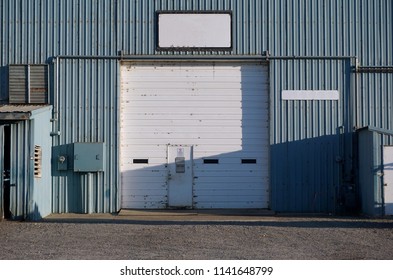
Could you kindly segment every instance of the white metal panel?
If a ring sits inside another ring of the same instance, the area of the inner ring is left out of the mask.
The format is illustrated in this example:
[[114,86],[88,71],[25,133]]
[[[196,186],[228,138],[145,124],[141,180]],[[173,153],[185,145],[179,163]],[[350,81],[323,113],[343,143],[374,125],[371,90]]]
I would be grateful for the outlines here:
[[282,99],[285,100],[339,100],[339,94],[338,90],[283,90],[282,93]]
[[227,48],[231,47],[231,15],[228,13],[219,13],[215,14],[211,13],[174,13],[172,14],[164,13],[158,15],[158,43],[159,47],[166,48],[182,47],[189,48]]
[[384,155],[383,154],[384,170],[384,189],[383,193],[384,197],[385,213],[385,215],[393,215],[393,146],[385,146],[383,151]]
[[[193,195],[193,191],[192,187],[193,183],[193,163],[192,146],[181,146],[177,145],[175,146],[169,145],[168,148],[168,207],[192,207]],[[182,167],[182,159],[184,164]]]
[[[168,206],[168,158],[167,149],[168,145],[193,146],[193,207],[198,208],[268,208],[269,189],[268,82],[267,66],[262,64],[242,63],[194,63],[178,62],[176,63],[124,63],[121,68],[121,162],[122,184],[122,208],[163,208]],[[148,159],[148,164],[134,164],[133,159]],[[218,160],[218,164],[206,164],[204,158]],[[254,159],[255,163],[243,164],[241,159]]]

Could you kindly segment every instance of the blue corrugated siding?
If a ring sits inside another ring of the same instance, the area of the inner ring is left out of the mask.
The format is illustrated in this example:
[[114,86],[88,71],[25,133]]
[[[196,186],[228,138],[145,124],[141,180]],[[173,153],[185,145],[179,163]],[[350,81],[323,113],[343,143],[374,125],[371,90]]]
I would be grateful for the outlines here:
[[[3,172],[4,168],[4,152],[2,146],[3,148],[4,142],[4,127],[2,124],[0,127],[0,171]],[[0,217],[0,221],[3,219],[4,215],[4,205],[3,207],[4,202],[3,198],[4,194],[4,186],[3,188],[4,180],[3,174],[4,173],[0,174]]]
[[[349,150],[346,155],[341,149],[340,142],[345,134],[345,128],[351,129],[351,121],[347,119],[344,113],[344,109],[350,106],[348,97],[350,93],[346,85],[351,82],[346,74],[348,70],[345,61],[329,60],[314,60],[310,61],[271,61],[271,76],[276,77],[271,84],[271,108],[276,108],[271,113],[271,164],[272,208],[278,211],[311,212],[330,212],[335,211],[335,202],[338,196],[338,189],[341,183],[340,177],[343,166],[335,159],[349,157]],[[327,90],[339,90],[341,98],[337,101],[294,101],[281,99],[281,91],[286,90],[299,90],[303,89],[312,90],[320,89]],[[329,73],[336,73],[332,77]]]
[[[61,62],[58,75],[60,103],[59,118],[54,124],[53,129],[61,132],[61,136],[53,138],[53,146],[62,145],[77,142],[101,141],[106,142],[107,168],[104,173],[93,174],[89,184],[94,185],[94,193],[88,191],[85,176],[78,173],[69,172],[53,177],[52,199],[54,212],[113,212],[119,209],[118,197],[117,134],[117,92],[118,68],[117,61],[75,60]],[[1,95],[3,101],[7,95],[7,72],[6,65],[22,63],[48,63],[55,55],[112,55],[117,53],[117,6],[116,1],[51,1],[38,0],[34,1],[2,1],[0,6],[1,22]],[[23,198],[18,196],[20,192],[15,192],[17,213],[22,213]],[[56,79],[56,67],[51,67],[51,83]],[[52,83],[51,94],[53,103],[55,87]],[[18,171],[20,181],[24,181],[25,175]],[[90,203],[83,197],[93,197]]]
[[11,63],[46,63],[49,57],[57,55],[103,55],[112,54],[117,51],[116,40],[116,31],[117,1],[100,1],[92,0],[80,1],[76,0],[68,1],[35,0],[27,1],[12,1],[2,0],[0,10],[2,28],[1,39],[2,43],[1,60]]
[[[17,1],[1,0],[0,5],[0,99],[5,100],[7,96],[7,65],[21,63],[47,63],[51,57],[58,55],[73,55],[116,56],[120,50],[125,54],[136,55],[260,55],[267,51],[273,56],[333,56],[331,60],[270,60],[270,98],[272,203],[273,209],[287,211],[333,211],[336,197],[336,191],[341,181],[352,181],[352,128],[370,125],[392,130],[393,85],[392,74],[369,73],[350,74],[354,61],[333,59],[337,56],[356,56],[361,66],[393,65],[393,2],[389,0],[338,0],[332,1],[296,0],[163,0],[139,1],[135,0],[101,1],[94,0],[78,1],[51,1],[47,0]],[[54,146],[65,145],[78,141],[105,141],[107,149],[107,168],[103,174],[81,175],[68,171],[65,176],[53,176],[53,212],[115,211],[119,208],[118,195],[119,180],[118,171],[118,75],[118,60],[73,59],[59,61],[59,120],[53,124],[53,130],[60,129],[61,135],[52,139]],[[233,12],[233,50],[229,52],[159,52],[155,50],[155,13],[160,10],[228,10]],[[280,97],[282,89],[339,89],[340,101],[282,101]],[[56,67],[52,67],[51,78],[56,79]],[[344,159],[343,165],[336,162],[337,156]],[[51,90],[53,98],[54,86]]]
[[58,122],[56,122],[56,130],[61,132],[60,136],[54,137],[54,146],[64,145],[77,142],[106,142],[106,160],[105,164],[106,168],[105,172],[91,174],[75,173],[71,170],[67,171],[56,172],[53,181],[53,190],[54,212],[114,212],[118,210],[118,188],[119,184],[118,177],[118,123],[117,119],[118,113],[118,66],[116,60],[85,60],[75,59],[73,60],[60,60],[59,71],[59,105]]
[[[48,136],[51,131],[51,125],[50,121],[51,117],[51,107],[47,107],[34,112],[30,122],[32,137],[30,135],[26,135],[29,140],[29,137],[32,141],[30,144],[33,150],[36,145],[40,146],[42,151],[41,156],[41,177],[34,177],[34,161],[30,159],[30,170],[31,182],[29,190],[28,203],[28,218],[32,220],[38,220],[52,213],[52,205],[51,194],[52,190],[51,185],[51,145],[51,140]],[[30,156],[34,156],[34,152],[32,151]]]
[[[268,1],[264,1],[256,0],[252,1],[220,0],[215,1],[197,0],[191,1],[187,0],[173,1],[135,1],[121,0],[119,3],[119,22],[124,24],[119,24],[119,49],[123,50],[125,54],[142,55],[149,55],[158,54],[175,55],[179,54],[200,55],[239,54],[256,55],[260,55],[267,49],[268,39]],[[233,31],[233,51],[229,52],[205,51],[179,52],[170,51],[155,51],[155,45],[156,11],[232,11]]]
[[11,125],[11,158],[10,181],[11,185],[10,190],[10,211],[15,219],[26,219],[29,211],[28,206],[28,202],[30,182],[30,173],[31,171],[30,166],[31,162],[30,158],[31,152],[31,148],[27,135],[29,135],[31,126],[30,121],[24,121]]

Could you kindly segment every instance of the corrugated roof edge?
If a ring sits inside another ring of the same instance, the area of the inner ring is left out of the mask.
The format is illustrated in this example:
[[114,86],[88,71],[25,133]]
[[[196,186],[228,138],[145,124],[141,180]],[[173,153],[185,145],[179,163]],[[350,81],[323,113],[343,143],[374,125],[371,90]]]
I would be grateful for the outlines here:
[[14,121],[30,119],[30,117],[31,117],[44,111],[51,110],[52,106],[50,105],[30,105],[32,104],[24,105],[7,104],[3,105],[0,105],[0,120]]
[[375,127],[371,126],[367,126],[357,129],[357,131],[367,130],[375,132],[386,135],[390,135],[393,136],[393,130],[389,130]]

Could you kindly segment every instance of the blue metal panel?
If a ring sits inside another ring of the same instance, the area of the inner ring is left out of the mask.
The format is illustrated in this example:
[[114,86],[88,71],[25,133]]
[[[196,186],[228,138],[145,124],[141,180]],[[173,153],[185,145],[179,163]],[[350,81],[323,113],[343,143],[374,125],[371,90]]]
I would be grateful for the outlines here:
[[57,158],[62,150],[57,148],[77,142],[105,142],[105,153],[104,172],[90,174],[76,173],[71,170],[61,172],[57,170],[57,165],[52,167],[53,173],[53,211],[58,213],[69,212],[115,212],[119,210],[118,183],[119,178],[118,153],[118,90],[118,62],[114,60],[95,60],[75,59],[73,60],[60,60],[58,76],[59,98],[58,119],[54,125],[54,131],[59,131],[61,135],[53,137],[54,152],[53,158]]
[[41,165],[41,177],[34,177],[33,171],[34,169],[33,161],[29,159],[30,163],[30,182],[28,194],[28,211],[27,215],[30,220],[37,220],[48,215],[52,212],[51,193],[52,192],[51,185],[51,136],[50,138],[51,126],[50,120],[52,110],[51,105],[40,110],[33,111],[30,123],[32,136],[26,135],[27,139],[26,140],[30,138],[33,141],[29,143],[31,147],[31,152],[30,157],[34,156],[33,150],[36,145],[40,146],[42,150]]
[[74,153],[72,157],[73,159],[73,168],[74,172],[97,172],[104,171],[105,149],[104,151],[105,143],[97,143],[85,142],[83,143],[74,143]]
[[358,102],[356,110],[356,127],[373,126],[386,129],[392,129],[393,127],[393,73],[358,73],[358,86],[360,90],[358,91],[357,98]]
[[392,141],[393,131],[377,129],[372,127],[368,127],[358,130],[358,136],[359,142],[358,147],[359,157],[358,182],[360,189],[360,194],[359,192],[361,207],[361,213],[372,216],[380,216],[384,215],[384,196],[383,192],[384,178],[383,176],[384,172],[384,164],[383,160],[384,146],[388,143]]
[[[188,1],[190,0],[170,1],[163,0],[153,1],[135,1],[121,0],[119,3],[119,22],[124,23],[119,26],[118,38],[119,42],[119,49],[123,50],[125,54],[140,55],[151,55],[155,54],[176,55],[180,54],[195,55],[247,54],[252,55],[262,54],[267,49],[268,35],[268,1],[252,0],[248,1],[226,0],[211,0],[213,1],[200,0]],[[156,11],[232,11],[233,33],[233,51],[229,52],[207,51],[191,51],[187,52],[175,51],[156,51],[156,41],[155,32],[157,24],[156,19]]]
[[[50,126],[51,107],[47,107],[33,112],[30,120],[21,121],[11,124],[11,149],[10,154],[11,158],[10,177],[10,210],[13,219],[27,219],[36,220],[51,213],[51,189],[50,185],[51,179],[50,165],[51,161],[51,151]],[[42,149],[42,174],[41,178],[34,178],[34,145],[40,145]]]
[[[345,131],[351,130],[351,123],[344,114],[343,108],[349,107],[348,98],[349,92],[346,85],[350,82],[345,74],[347,70],[345,61],[328,60],[295,61],[286,60],[271,62],[271,92],[271,123],[271,164],[272,208],[278,211],[309,212],[334,212],[343,169],[342,159],[350,156],[350,151],[341,149],[340,143],[345,136]],[[340,94],[339,101],[281,100],[282,90],[338,90]],[[334,72],[334,78],[329,74]]]
[[10,209],[13,219],[26,219],[28,212],[28,201],[30,182],[29,172],[31,167],[30,160],[31,148],[28,139],[31,126],[29,121],[22,121],[11,125],[11,157],[10,180]]
[[104,55],[116,53],[116,26],[117,6],[116,1],[103,1],[87,0],[82,2],[78,1],[54,1],[44,0],[22,1],[11,1],[3,0],[0,6],[1,24],[2,29],[1,38],[3,47],[1,51],[1,61],[10,64],[39,64],[47,62],[49,57],[57,55]]
[[364,129],[358,132],[359,141],[358,148],[359,166],[358,183],[360,188],[360,192],[359,192],[361,208],[362,213],[369,215],[374,215],[374,199],[375,201],[374,190],[375,184],[374,177],[375,173],[374,152],[374,138],[373,132],[366,129]]
[[4,169],[4,150],[3,152],[4,146],[4,125],[0,125],[0,173],[1,171],[0,178],[0,222],[4,217],[4,204],[3,206],[4,200],[3,201],[4,192],[4,175],[3,171]]

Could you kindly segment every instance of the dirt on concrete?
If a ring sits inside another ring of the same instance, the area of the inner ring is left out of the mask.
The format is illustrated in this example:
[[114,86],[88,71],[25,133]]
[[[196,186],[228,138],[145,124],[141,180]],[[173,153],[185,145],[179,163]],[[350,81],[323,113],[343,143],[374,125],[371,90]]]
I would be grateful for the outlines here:
[[0,221],[0,259],[106,259],[110,260],[121,259],[185,259],[262,259],[266,260],[343,259],[393,259],[393,218],[373,219],[346,217],[289,217],[273,215],[264,216],[256,215],[239,215],[200,213],[127,212],[116,216],[110,215],[53,215],[39,222]]

